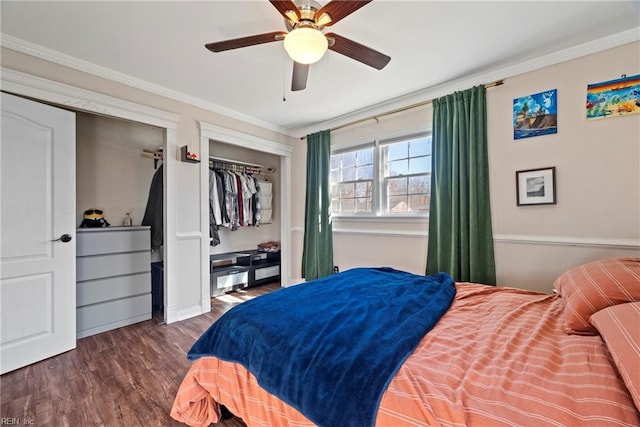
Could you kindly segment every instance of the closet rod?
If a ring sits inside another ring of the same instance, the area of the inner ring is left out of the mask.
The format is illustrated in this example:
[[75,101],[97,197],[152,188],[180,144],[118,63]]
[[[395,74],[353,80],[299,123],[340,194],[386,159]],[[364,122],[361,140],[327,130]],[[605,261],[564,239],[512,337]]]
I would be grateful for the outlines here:
[[[431,99],[429,100],[396,109],[376,115],[368,117],[351,122],[329,129],[330,131],[334,131],[370,120],[375,119],[377,122],[379,118],[394,114],[416,108],[428,105],[434,101]],[[498,80],[484,85],[485,88],[495,87],[504,84],[504,80]],[[301,140],[305,140],[307,136],[304,136],[299,138]]]
[[265,167],[263,165],[246,162],[223,158],[219,157],[209,156],[209,160],[216,162],[220,162],[233,164],[252,167],[257,168],[261,168]]

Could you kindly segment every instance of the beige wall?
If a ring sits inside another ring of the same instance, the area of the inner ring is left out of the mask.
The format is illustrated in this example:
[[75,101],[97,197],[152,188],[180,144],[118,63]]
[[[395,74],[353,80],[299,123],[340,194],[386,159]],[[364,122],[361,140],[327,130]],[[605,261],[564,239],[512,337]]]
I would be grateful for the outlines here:
[[93,207],[102,209],[106,220],[113,226],[122,226],[124,215],[129,212],[135,225],[140,225],[143,218],[148,198],[151,181],[155,172],[153,159],[141,157],[142,149],[156,150],[164,145],[164,131],[156,127],[82,112],[76,112],[76,225],[82,222],[84,210]]
[[[640,43],[634,43],[506,79],[504,85],[487,90],[488,127],[492,210],[498,280],[499,284],[550,292],[553,281],[561,272],[574,265],[607,256],[640,254],[640,115],[585,121],[586,84],[640,73]],[[427,219],[408,221],[375,219],[358,221],[334,218],[334,262],[342,269],[354,267],[387,265],[422,274],[426,266]],[[513,99],[551,89],[558,89],[558,133],[515,141],[513,137],[512,118]],[[332,133],[332,148],[339,148],[431,128],[431,107],[427,106],[348,128]],[[515,171],[555,165],[557,176],[557,205],[516,207]],[[304,205],[294,215],[294,242],[301,246]],[[302,179],[295,180],[294,200],[304,195]],[[304,162],[304,149],[298,147],[294,153],[294,162]],[[292,260],[299,274],[300,260]]]
[[[498,275],[500,282],[549,291],[552,281],[563,271],[572,266],[606,256],[639,254],[640,234],[640,114],[587,121],[585,117],[586,89],[588,84],[619,78],[622,74],[633,75],[640,73],[640,43],[633,43],[507,79],[503,86],[488,90],[487,98],[492,204]],[[516,98],[551,89],[558,89],[558,133],[514,141],[512,135],[512,100]],[[516,207],[515,190],[515,171],[555,165],[557,184],[557,205]],[[527,238],[538,242],[526,244]],[[512,236],[524,236],[516,240]]]

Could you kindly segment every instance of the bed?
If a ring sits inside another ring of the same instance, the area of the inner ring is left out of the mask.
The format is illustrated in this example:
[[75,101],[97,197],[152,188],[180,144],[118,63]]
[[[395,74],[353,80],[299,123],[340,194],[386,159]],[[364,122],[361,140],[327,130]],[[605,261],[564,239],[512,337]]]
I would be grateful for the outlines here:
[[[543,294],[514,288],[488,286],[472,283],[455,283],[452,299],[447,306],[450,284],[444,275],[436,279],[432,288],[447,288],[443,295],[428,294],[426,299],[443,299],[445,308],[436,319],[412,317],[403,326],[408,336],[421,323],[432,323],[411,349],[404,348],[398,360],[390,362],[389,376],[372,406],[352,389],[353,399],[334,399],[311,381],[306,391],[295,389],[293,397],[269,383],[255,363],[222,353],[206,355],[196,343],[190,354],[194,360],[177,393],[171,412],[172,418],[192,426],[205,426],[220,420],[222,404],[249,426],[473,426],[606,425],[639,426],[640,420],[640,258],[610,258],[571,268],[554,282],[554,294]],[[332,290],[331,286],[346,287],[356,274],[367,273],[372,269],[354,269],[350,276],[342,273],[310,283],[276,291],[269,295],[304,286],[312,293],[314,288]],[[264,357],[264,342],[246,344],[247,336],[225,325],[218,332],[217,341],[230,339],[242,341],[244,352],[257,350]],[[346,341],[320,344],[319,348],[341,354],[343,348],[358,347],[352,335]],[[306,306],[306,315],[323,305],[308,293],[302,302],[283,311],[295,312],[298,305]],[[288,370],[277,375],[286,387],[301,382]],[[302,344],[283,340],[290,343],[293,357],[276,356],[278,361],[301,360],[297,348]],[[349,298],[376,293],[376,286],[359,287]],[[417,309],[396,308],[388,318],[408,310],[414,317],[424,303],[420,302]],[[370,339],[384,347],[387,343],[377,330]],[[343,375],[333,382],[336,389],[348,382]],[[373,312],[384,311],[389,304],[374,305]],[[321,407],[310,409],[314,394]],[[359,378],[361,389],[367,389],[370,383]],[[383,292],[382,301],[397,300]],[[243,303],[226,313],[214,326]],[[307,393],[301,401],[296,401],[297,395]],[[399,272],[403,278],[411,273]]]

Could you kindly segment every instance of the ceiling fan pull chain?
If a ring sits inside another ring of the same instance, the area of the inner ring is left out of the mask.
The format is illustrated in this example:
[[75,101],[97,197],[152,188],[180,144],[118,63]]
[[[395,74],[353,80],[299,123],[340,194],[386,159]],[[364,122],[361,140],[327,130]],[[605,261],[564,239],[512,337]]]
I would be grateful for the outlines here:
[[282,60],[282,74],[283,78],[282,83],[282,90],[283,94],[282,101],[286,103],[286,95],[285,97],[286,91],[286,71],[285,69],[287,60],[286,53],[285,55],[283,51]]

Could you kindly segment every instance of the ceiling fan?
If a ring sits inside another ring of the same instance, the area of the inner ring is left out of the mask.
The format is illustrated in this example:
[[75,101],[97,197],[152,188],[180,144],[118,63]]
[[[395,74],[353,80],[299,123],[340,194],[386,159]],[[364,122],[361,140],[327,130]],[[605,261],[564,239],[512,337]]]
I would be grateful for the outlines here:
[[385,67],[391,58],[384,54],[335,33],[324,33],[325,27],[331,26],[367,4],[373,0],[331,0],[326,5],[322,6],[313,0],[268,0],[285,19],[285,24],[288,31],[278,31],[217,42],[208,43],[204,46],[212,52],[218,52],[283,40],[285,49],[294,62],[291,91],[298,91],[306,88],[309,65],[320,60],[328,49],[351,58],[379,70]]

